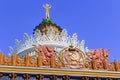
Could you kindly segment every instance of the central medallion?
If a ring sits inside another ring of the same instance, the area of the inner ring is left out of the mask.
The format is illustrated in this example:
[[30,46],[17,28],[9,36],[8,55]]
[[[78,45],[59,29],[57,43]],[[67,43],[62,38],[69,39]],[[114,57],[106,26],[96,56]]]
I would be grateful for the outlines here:
[[69,47],[63,49],[60,54],[61,56],[61,60],[63,64],[65,67],[74,68],[82,68],[85,62],[85,57],[86,57],[84,53],[80,50],[77,48],[73,46],[69,46]]

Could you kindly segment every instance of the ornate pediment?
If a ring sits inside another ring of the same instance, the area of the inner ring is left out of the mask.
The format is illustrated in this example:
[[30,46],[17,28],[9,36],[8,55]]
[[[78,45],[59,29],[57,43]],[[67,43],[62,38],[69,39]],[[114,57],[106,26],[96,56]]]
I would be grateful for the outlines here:
[[12,49],[12,47],[10,47],[10,51],[11,55],[12,53],[16,53],[19,54],[25,51],[28,51],[25,53],[33,52],[31,51],[33,47],[34,48],[33,44],[34,45],[45,45],[55,47],[53,48],[57,51],[63,50],[62,49],[71,45],[75,46],[76,47],[85,53],[87,51],[84,47],[85,42],[84,40],[80,41],[77,39],[77,35],[76,33],[72,35],[73,36],[68,35],[67,30],[63,29],[61,33],[60,34],[54,33],[56,32],[52,29],[54,28],[49,28],[46,34],[44,33],[45,34],[41,34],[40,30],[36,30],[34,34],[35,35],[30,36],[26,33],[24,34],[23,39],[24,40],[20,41],[16,39],[15,41],[15,45]]

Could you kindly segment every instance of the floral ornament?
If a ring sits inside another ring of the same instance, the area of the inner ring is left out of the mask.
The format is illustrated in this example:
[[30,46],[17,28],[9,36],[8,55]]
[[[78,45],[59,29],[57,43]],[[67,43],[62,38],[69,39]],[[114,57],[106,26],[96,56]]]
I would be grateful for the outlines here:
[[94,50],[89,50],[88,53],[88,57],[89,63],[91,60],[95,60],[99,63],[100,63],[104,60],[108,60],[108,49],[92,49]]
[[43,60],[46,61],[49,59],[50,59],[50,57],[55,55],[54,50],[52,47],[43,45],[35,45],[36,55],[36,56],[41,55],[43,56]]

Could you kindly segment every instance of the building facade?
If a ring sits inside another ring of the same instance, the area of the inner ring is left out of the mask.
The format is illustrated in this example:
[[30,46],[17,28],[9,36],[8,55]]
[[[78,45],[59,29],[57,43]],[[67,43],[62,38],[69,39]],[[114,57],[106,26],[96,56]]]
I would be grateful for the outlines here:
[[67,30],[61,28],[61,27],[54,23],[52,21],[49,14],[49,9],[52,7],[48,4],[43,5],[43,6],[46,12],[45,17],[39,25],[35,27],[34,31],[33,29],[33,34],[34,35],[30,36],[26,33],[25,33],[22,41],[17,40],[16,39],[14,48],[10,47],[11,56],[5,56],[4,53],[0,53],[0,80],[113,80],[119,80],[120,78],[120,63],[116,60],[113,62],[109,62],[108,59],[108,55],[109,49],[97,48],[99,49],[88,49],[88,47],[85,47],[85,42],[84,40],[80,41],[77,39],[77,34],[73,34],[72,36],[68,35]]

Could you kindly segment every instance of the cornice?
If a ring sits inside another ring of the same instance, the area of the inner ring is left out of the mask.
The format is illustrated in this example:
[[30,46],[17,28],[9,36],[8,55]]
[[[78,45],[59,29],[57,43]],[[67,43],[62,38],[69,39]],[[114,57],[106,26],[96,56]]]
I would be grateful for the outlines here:
[[35,74],[39,74],[52,75],[50,74],[55,75],[62,75],[77,76],[83,76],[98,77],[107,77],[116,78],[120,78],[120,72],[118,71],[113,71],[99,70],[95,70],[81,69],[70,69],[66,68],[68,69],[64,68],[65,69],[61,68],[63,69],[59,68],[60,69],[56,68],[42,67],[22,67],[18,66],[20,67],[16,66],[0,66],[0,72],[7,73],[24,73]]

